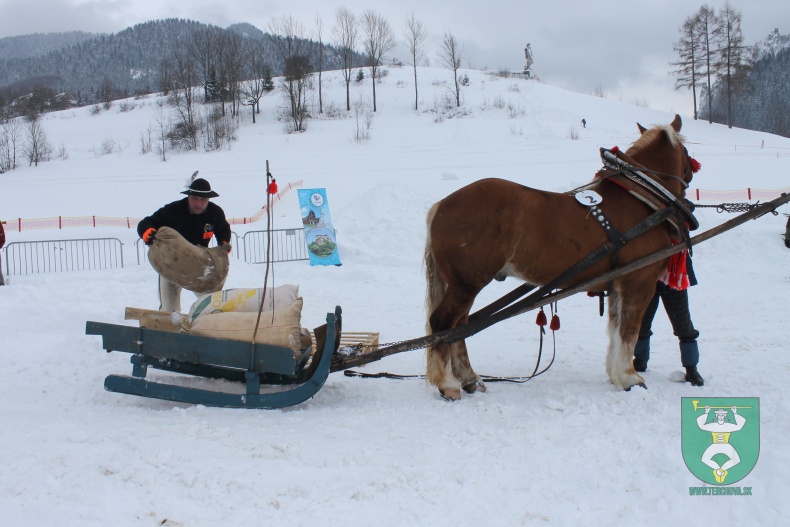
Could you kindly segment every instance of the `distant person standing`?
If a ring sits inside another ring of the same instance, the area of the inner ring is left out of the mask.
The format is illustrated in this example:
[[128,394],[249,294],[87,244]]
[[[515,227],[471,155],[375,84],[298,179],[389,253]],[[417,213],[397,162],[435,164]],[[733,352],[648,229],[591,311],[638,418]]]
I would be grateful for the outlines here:
[[[222,208],[209,200],[219,195],[211,189],[209,182],[202,178],[195,179],[199,172],[195,172],[187,189],[181,193],[188,196],[164,206],[151,215],[144,218],[138,223],[137,232],[147,245],[151,245],[155,239],[157,230],[165,226],[174,229],[191,244],[207,247],[214,236],[218,245],[228,244],[231,237],[231,230]],[[180,298],[182,287],[159,275],[159,285],[160,311],[180,312],[181,306]]]
[[[0,250],[4,247],[6,239],[3,225],[4,221],[0,220]],[[2,273],[2,258],[0,252],[0,286],[5,285],[5,280]]]
[[583,128],[586,128],[586,119],[584,118],[582,118],[581,123],[583,126]]

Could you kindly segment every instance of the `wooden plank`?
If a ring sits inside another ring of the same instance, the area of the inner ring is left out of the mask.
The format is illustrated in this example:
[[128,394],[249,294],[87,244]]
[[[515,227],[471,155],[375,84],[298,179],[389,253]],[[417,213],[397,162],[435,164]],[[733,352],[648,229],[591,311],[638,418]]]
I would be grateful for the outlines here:
[[177,314],[154,310],[131,307],[126,307],[125,312],[125,320],[135,320],[139,321],[140,327],[157,330],[174,332],[189,331],[190,327],[186,316],[181,314]]
[[[341,331],[340,348],[357,346],[368,347],[379,347],[379,332],[363,332]],[[314,333],[310,332],[314,347],[316,340]]]
[[[141,354],[155,358],[244,369],[294,376],[297,372],[299,362],[293,351],[289,348],[256,343],[253,351],[251,342],[214,338],[164,331],[88,321],[86,325],[86,334],[103,336],[103,348],[110,350]],[[254,359],[250,359],[253,352]]]

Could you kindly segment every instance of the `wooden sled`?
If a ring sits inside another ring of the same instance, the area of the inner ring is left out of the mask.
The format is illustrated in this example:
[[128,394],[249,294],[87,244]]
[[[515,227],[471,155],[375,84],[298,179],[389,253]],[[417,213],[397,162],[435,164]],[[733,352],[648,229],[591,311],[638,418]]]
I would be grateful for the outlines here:
[[[235,340],[223,339],[180,333],[171,329],[154,329],[87,321],[85,334],[102,336],[104,350],[131,353],[132,376],[110,375],[105,378],[105,389],[109,391],[179,402],[209,406],[239,408],[281,408],[295,405],[307,400],[320,390],[328,376],[333,356],[340,344],[341,332],[341,308],[337,306],[334,313],[327,313],[326,324],[314,329],[314,344],[296,353],[290,348]],[[195,387],[187,384],[168,383],[145,379],[149,367],[200,378],[211,387]],[[243,382],[237,393],[228,389],[237,386],[208,379]]]

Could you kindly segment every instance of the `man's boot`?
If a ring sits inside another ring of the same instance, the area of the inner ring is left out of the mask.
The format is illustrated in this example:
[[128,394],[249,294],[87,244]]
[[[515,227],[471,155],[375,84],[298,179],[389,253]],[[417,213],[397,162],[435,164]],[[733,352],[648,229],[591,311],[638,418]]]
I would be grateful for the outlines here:
[[638,372],[645,372],[647,368],[647,363],[649,359],[650,349],[650,342],[648,338],[638,340],[635,346],[633,363],[634,369]]
[[697,341],[680,343],[681,361],[686,370],[685,380],[694,386],[704,386],[704,381],[703,379],[697,370],[697,366],[699,359],[699,353]]

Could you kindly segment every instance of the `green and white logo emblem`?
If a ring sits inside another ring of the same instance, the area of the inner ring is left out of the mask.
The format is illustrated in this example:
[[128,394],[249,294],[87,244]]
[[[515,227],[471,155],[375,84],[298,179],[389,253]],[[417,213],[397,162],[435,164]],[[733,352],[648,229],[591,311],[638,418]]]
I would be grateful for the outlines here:
[[682,398],[681,405],[682,432],[681,437],[683,458],[690,471],[701,481],[714,485],[728,485],[738,482],[749,474],[756,464],[759,453],[759,398]]

